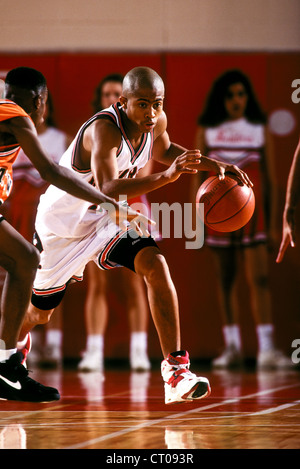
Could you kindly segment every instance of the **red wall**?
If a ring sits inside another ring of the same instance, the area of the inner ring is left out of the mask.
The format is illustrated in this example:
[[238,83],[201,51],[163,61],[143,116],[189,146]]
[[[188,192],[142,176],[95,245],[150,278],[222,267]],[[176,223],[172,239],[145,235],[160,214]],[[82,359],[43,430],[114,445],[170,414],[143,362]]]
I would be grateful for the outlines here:
[[[147,65],[157,70],[165,80],[166,88],[165,108],[168,115],[169,133],[173,141],[188,147],[194,147],[196,121],[212,82],[220,73],[229,68],[240,68],[249,75],[262,105],[268,113],[276,109],[283,108],[290,110],[296,119],[296,127],[288,136],[274,137],[279,199],[278,232],[280,237],[282,211],[287,177],[300,129],[300,104],[293,103],[291,99],[293,79],[300,78],[300,54],[233,54],[171,53],[167,54],[60,54],[38,55],[0,55],[0,72],[22,65],[31,66],[40,70],[45,74],[54,99],[57,121],[60,127],[73,135],[78,128],[91,114],[91,104],[94,88],[103,76],[112,72],[125,73],[134,66]],[[184,249],[184,240],[173,239],[161,241],[161,247],[168,261],[180,300],[183,346],[188,348],[193,357],[210,357],[215,355],[222,346],[221,326],[215,290],[214,272],[209,251],[204,248],[198,251]],[[300,338],[299,289],[300,262],[299,249],[298,247],[289,251],[282,265],[275,264],[276,252],[270,253],[270,269],[274,319],[279,345],[289,354],[292,339]],[[83,309],[87,278],[80,284],[69,287],[64,303],[65,340],[64,347],[66,357],[77,357],[85,344]],[[128,355],[128,333],[126,312],[111,290],[109,296],[111,310],[106,340],[106,357],[123,357]],[[241,320],[246,356],[255,356],[256,344],[254,325],[248,306],[247,288],[241,275]],[[185,176],[177,182],[150,195],[150,201],[188,202],[189,178]],[[161,354],[157,337],[150,319],[149,352],[151,357],[160,358]]]

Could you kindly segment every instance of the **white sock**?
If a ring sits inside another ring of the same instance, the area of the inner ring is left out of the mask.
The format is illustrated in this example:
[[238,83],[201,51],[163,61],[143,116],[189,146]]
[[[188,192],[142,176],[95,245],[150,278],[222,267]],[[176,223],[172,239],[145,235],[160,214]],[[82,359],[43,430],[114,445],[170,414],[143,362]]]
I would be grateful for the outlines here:
[[222,328],[225,345],[227,347],[234,346],[239,352],[241,349],[241,338],[240,329],[239,325],[235,324],[231,324],[233,325],[226,325]]
[[256,331],[258,343],[258,348],[260,352],[268,351],[274,349],[274,326],[271,324],[261,324],[256,327]]
[[27,333],[25,337],[22,341],[18,341],[17,344],[17,348],[20,350],[24,348],[27,342],[28,338],[28,334]]
[[130,338],[130,350],[133,351],[137,349],[139,349],[145,351],[146,351],[147,347],[147,333],[145,332],[132,332]]
[[61,348],[63,335],[61,330],[57,329],[51,329],[46,331],[46,345],[57,346]]
[[104,336],[101,334],[92,334],[87,336],[87,350],[90,351],[99,350],[99,352],[103,353],[104,345]]
[[[17,349],[0,349],[0,362],[3,362],[9,359],[11,355],[12,355],[17,352]],[[4,342],[1,340],[0,342]],[[1,343],[0,344],[1,347]]]

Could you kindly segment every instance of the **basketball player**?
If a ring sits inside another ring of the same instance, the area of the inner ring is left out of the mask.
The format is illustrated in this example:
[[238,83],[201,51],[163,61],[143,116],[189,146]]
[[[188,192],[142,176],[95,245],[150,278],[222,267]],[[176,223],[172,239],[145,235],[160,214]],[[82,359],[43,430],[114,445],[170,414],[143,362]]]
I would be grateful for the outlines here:
[[[42,178],[60,188],[63,194],[70,192],[75,200],[84,199],[89,204],[95,204],[108,203],[116,209],[116,214],[126,217],[126,210],[110,197],[105,195],[71,171],[64,167],[60,166],[45,154],[38,140],[35,126],[39,125],[44,114],[47,97],[47,87],[45,78],[41,73],[33,69],[21,67],[8,72],[5,83],[5,99],[0,99],[0,204],[3,204],[10,194],[12,186],[12,166],[21,147],[39,172]],[[17,341],[32,292],[32,285],[39,262],[39,251],[21,236],[4,218],[0,215],[0,264],[7,272],[1,300],[0,345],[0,399],[41,402],[59,399],[59,394],[56,389],[44,386],[28,377],[28,372],[23,364],[24,354],[17,351]],[[130,218],[139,215],[130,209]],[[136,224],[139,218],[132,222]]]
[[[165,402],[170,403],[200,399],[210,394],[210,386],[207,378],[199,377],[189,371],[189,352],[181,350],[178,299],[166,261],[152,237],[134,237],[130,228],[125,234],[109,220],[105,212],[96,210],[87,203],[51,186],[41,198],[36,221],[36,240],[41,252],[41,266],[35,280],[31,304],[23,326],[20,338],[26,341],[26,334],[37,324],[47,322],[56,306],[60,303],[70,279],[81,279],[86,263],[92,260],[102,269],[109,269],[119,266],[124,266],[134,271],[145,280],[152,317],[157,330],[164,359],[162,363],[162,376],[165,383]],[[125,194],[129,199],[176,181],[184,173],[193,174],[198,170],[213,170],[223,177],[226,171],[234,172],[244,184],[251,184],[246,174],[237,168],[202,157],[198,150],[188,150],[170,141],[167,131],[167,119],[163,110],[164,94],[164,83],[158,74],[150,68],[138,67],[128,72],[124,79],[121,101],[98,113],[83,124],[73,142],[60,161],[61,165],[70,169],[87,181],[93,180],[98,188],[110,197],[117,197]],[[164,171],[139,178],[134,177],[151,157],[168,166]]]

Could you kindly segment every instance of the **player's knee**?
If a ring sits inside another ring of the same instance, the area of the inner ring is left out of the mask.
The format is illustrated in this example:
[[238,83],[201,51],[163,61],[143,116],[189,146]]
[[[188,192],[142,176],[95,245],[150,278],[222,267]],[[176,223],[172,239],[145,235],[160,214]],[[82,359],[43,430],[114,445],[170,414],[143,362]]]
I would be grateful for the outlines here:
[[28,244],[24,250],[22,255],[20,259],[19,260],[19,269],[24,269],[28,272],[29,269],[35,272],[37,269],[39,265],[40,259],[40,255],[38,251],[34,246],[29,243]]
[[39,267],[40,259],[40,254],[38,250],[33,246],[30,246],[29,252],[30,262],[31,267],[35,270]]
[[49,310],[42,310],[38,308],[37,308],[31,304],[27,312],[25,320],[28,325],[29,323],[31,328],[37,325],[44,324],[48,323],[54,310],[53,309]]
[[43,311],[45,310],[38,310],[37,318],[38,320],[37,324],[46,324],[49,322],[53,312],[53,310]]
[[146,283],[152,284],[156,282],[160,282],[169,275],[169,271],[167,263],[165,257],[157,249],[149,248],[141,251],[137,257],[135,265],[136,272],[144,277]]
[[36,271],[39,265],[40,257],[39,253],[35,247],[29,243],[28,243],[19,254],[17,258],[10,258],[5,267],[8,273],[13,276],[17,278],[31,278],[33,282],[33,280],[36,274]]

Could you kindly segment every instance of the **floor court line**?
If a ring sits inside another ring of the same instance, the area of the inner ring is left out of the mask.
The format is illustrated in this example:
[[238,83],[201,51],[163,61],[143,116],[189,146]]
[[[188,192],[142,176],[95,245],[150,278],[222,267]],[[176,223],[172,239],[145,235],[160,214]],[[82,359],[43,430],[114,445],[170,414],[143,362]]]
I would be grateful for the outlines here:
[[229,414],[219,416],[213,415],[215,416],[203,417],[195,417],[190,419],[189,421],[196,420],[209,420],[214,419],[214,420],[227,418],[226,419],[230,418],[235,419],[233,418],[248,417],[271,414],[293,407],[300,404],[300,400],[297,400],[290,403],[284,404],[274,407],[255,412],[249,413],[235,412],[234,416],[233,414],[227,415]]
[[265,410],[255,412],[248,414],[244,415],[247,416],[265,415],[273,413],[293,407],[296,405],[300,404],[300,400],[296,400],[296,401],[278,406],[268,409],[263,409]]
[[[65,403],[57,404],[52,407],[43,408],[38,410],[22,413],[22,411],[4,411],[2,412],[8,413],[10,412],[15,415],[13,415],[6,417],[1,417],[2,420],[11,420],[15,418],[16,417],[16,413],[21,415],[23,419],[23,417],[28,417],[42,413],[46,411],[64,411],[65,408],[69,407],[74,405],[74,401],[70,403]],[[122,395],[126,395],[128,391],[124,391],[116,393],[115,393],[109,397],[119,397]],[[78,400],[78,396],[74,396],[74,399]],[[2,411],[0,410],[0,417]]]
[[[211,404],[184,412],[182,412],[161,418],[145,422],[132,427],[115,432],[96,438],[63,448],[64,449],[79,449],[109,440],[114,438],[121,437],[125,435],[136,431],[145,428],[168,421],[172,419],[179,419],[188,415],[188,414],[201,412],[221,406],[239,402],[243,400],[249,399],[288,389],[298,387],[299,383],[291,385],[278,387],[265,390],[231,399],[226,399],[226,400]],[[269,413],[276,412],[288,406],[290,407],[299,403],[300,401],[295,401],[291,403],[264,410]],[[264,411],[253,413],[250,416],[259,414]]]

